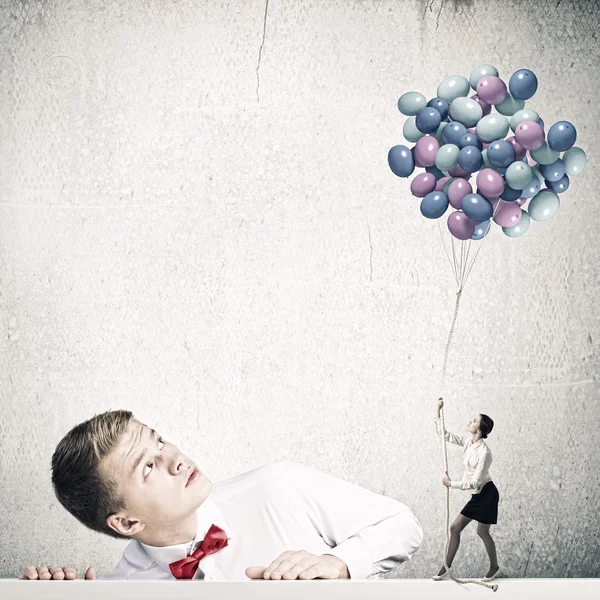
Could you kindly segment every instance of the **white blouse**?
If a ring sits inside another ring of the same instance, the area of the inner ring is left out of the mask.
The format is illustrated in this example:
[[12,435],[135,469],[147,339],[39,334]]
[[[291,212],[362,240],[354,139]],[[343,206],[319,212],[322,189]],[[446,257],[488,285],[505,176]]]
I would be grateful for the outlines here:
[[[492,480],[489,471],[493,458],[490,449],[482,438],[473,444],[471,436],[460,436],[446,430],[445,437],[446,441],[458,445],[463,446],[463,458],[464,472],[460,481],[451,480],[451,488],[471,491],[472,495],[480,493],[484,485]],[[441,437],[442,431],[441,422],[439,418],[434,418],[437,436]]]
[[202,559],[193,578],[211,581],[249,581],[244,570],[250,566],[267,566],[286,550],[305,550],[317,555],[331,554],[341,559],[347,565],[351,579],[366,579],[380,575],[410,559],[420,546],[423,538],[421,525],[408,507],[396,499],[382,495],[314,468],[292,461],[285,460],[269,464],[214,484],[210,494],[197,511],[197,534],[190,542],[164,547],[153,547],[135,540],[130,541],[116,567],[98,579],[175,579],[169,568],[169,563],[188,556],[201,541],[213,523],[224,529],[228,537],[228,546]]

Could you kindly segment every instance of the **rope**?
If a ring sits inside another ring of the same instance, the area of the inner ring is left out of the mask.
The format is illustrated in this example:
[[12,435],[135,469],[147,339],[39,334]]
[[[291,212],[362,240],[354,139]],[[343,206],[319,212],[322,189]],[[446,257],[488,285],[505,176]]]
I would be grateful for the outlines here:
[[[444,241],[440,221],[438,220],[440,235],[446,255],[451,265],[458,289],[456,296],[455,310],[445,349],[441,378],[441,386],[442,396],[444,395],[447,363],[452,339],[459,310],[461,295],[482,246],[490,231],[491,221],[503,205],[503,201],[499,199],[488,224],[484,237],[480,242],[476,253],[469,266],[469,257],[471,240],[468,241],[466,256],[464,259],[464,242],[461,243],[460,264],[457,258],[454,243],[454,236],[451,236],[452,251],[453,257],[451,261]],[[475,579],[461,579],[454,576],[452,569],[447,563],[447,553],[450,539],[449,535],[450,525],[450,488],[446,488],[446,524],[445,531],[446,541],[444,553],[444,566],[452,580],[460,584],[473,583],[491,589],[495,592],[498,588],[497,584],[491,584]],[[442,444],[445,472],[448,472],[448,459],[445,435],[446,433],[443,407],[440,411],[442,430]]]

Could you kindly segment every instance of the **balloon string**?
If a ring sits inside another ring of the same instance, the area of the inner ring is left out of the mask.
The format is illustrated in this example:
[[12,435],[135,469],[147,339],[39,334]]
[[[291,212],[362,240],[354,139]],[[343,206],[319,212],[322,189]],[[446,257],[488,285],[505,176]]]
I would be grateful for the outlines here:
[[442,233],[441,224],[441,219],[438,219],[438,227],[444,250],[449,262],[451,267],[453,270],[454,277],[457,285],[458,285],[458,281],[457,274],[455,266],[450,258],[444,239],[444,237]]
[[[450,527],[450,488],[446,487],[446,524],[445,529],[446,541],[444,553],[444,567],[452,579],[456,582],[460,584],[472,583],[497,591],[498,584],[491,585],[485,582],[475,579],[461,579],[454,576],[452,568],[447,562],[447,556],[450,539],[449,533]],[[450,346],[458,314],[460,301],[462,293],[462,289],[460,286],[456,295],[456,301],[454,314],[445,350],[442,370],[441,383],[442,397],[445,389],[446,370]],[[446,442],[446,433],[443,407],[440,411],[441,416],[442,434],[442,442],[444,465],[444,471],[448,473],[448,460]]]

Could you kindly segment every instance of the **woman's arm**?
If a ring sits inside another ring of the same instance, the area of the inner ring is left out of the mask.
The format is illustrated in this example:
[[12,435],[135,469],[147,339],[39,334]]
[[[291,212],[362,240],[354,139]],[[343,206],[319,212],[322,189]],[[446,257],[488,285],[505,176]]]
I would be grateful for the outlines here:
[[472,477],[465,481],[451,481],[451,488],[465,490],[474,490],[478,488],[483,480],[484,475],[488,473],[492,460],[492,454],[486,446],[482,446],[479,453],[477,465]]
[[[437,403],[437,408],[434,421],[435,421],[436,433],[440,438],[442,434],[442,429],[440,419],[440,412],[443,405],[443,399],[440,397]],[[457,435],[446,430],[445,434],[445,438],[447,442],[453,443],[457,445],[464,446],[466,439],[465,437]]]

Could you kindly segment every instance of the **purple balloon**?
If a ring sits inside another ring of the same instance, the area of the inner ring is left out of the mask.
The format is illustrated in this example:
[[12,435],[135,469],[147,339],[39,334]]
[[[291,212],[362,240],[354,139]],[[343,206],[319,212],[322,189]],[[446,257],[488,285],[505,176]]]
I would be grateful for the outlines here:
[[522,206],[527,202],[528,198],[520,198],[515,202],[520,206]]
[[517,127],[515,131],[515,137],[518,143],[524,148],[528,150],[535,150],[540,148],[543,144],[545,140],[545,134],[543,129],[539,123],[529,120],[523,120]]
[[493,169],[489,168],[484,168],[477,174],[476,181],[477,186],[487,198],[500,196],[503,192],[505,187],[505,183],[502,175]]
[[478,97],[484,102],[490,105],[495,105],[504,101],[507,96],[507,88],[505,83],[498,77],[490,75],[481,78],[477,84],[476,89]]
[[[517,202],[506,202],[500,199],[492,203],[493,204],[494,212],[493,220],[499,225],[503,227],[511,227],[518,224],[522,217],[522,210],[520,206]],[[497,202],[501,202],[501,206],[497,207]]]
[[439,179],[436,184],[435,191],[442,191],[444,185],[447,181],[451,179],[451,177],[450,176],[446,176]]
[[448,171],[450,176],[455,177],[468,178],[472,174],[468,172],[463,170],[459,165],[456,165],[455,167]]
[[425,135],[418,140],[414,148],[414,155],[415,161],[417,161],[427,168],[435,165],[435,156],[440,147],[438,140],[434,137],[430,135]]
[[461,208],[461,202],[465,195],[472,193],[472,187],[470,183],[464,179],[458,178],[451,183],[448,188],[448,199],[450,203],[454,208],[459,209]]
[[470,97],[474,100],[481,106],[483,113],[482,117],[485,116],[489,115],[491,112],[491,105],[485,102],[480,98],[478,94],[475,94]]
[[422,198],[435,189],[437,183],[434,175],[429,173],[421,173],[414,178],[411,183],[410,188],[412,194],[416,197]]
[[527,158],[528,164],[531,168],[532,167],[538,164],[535,160],[531,157],[530,152],[527,152]]
[[459,240],[466,240],[471,239],[475,231],[476,223],[470,219],[461,211],[455,211],[448,216],[448,227],[452,235]]
[[516,139],[514,135],[510,137],[506,138],[506,141],[512,145],[515,151],[516,155],[516,160],[521,160],[525,157],[526,153],[526,149],[521,146]]
[[483,191],[478,188],[476,189],[476,193],[482,195],[492,203],[498,200],[499,196],[495,196],[491,195],[487,196],[483,193]]

